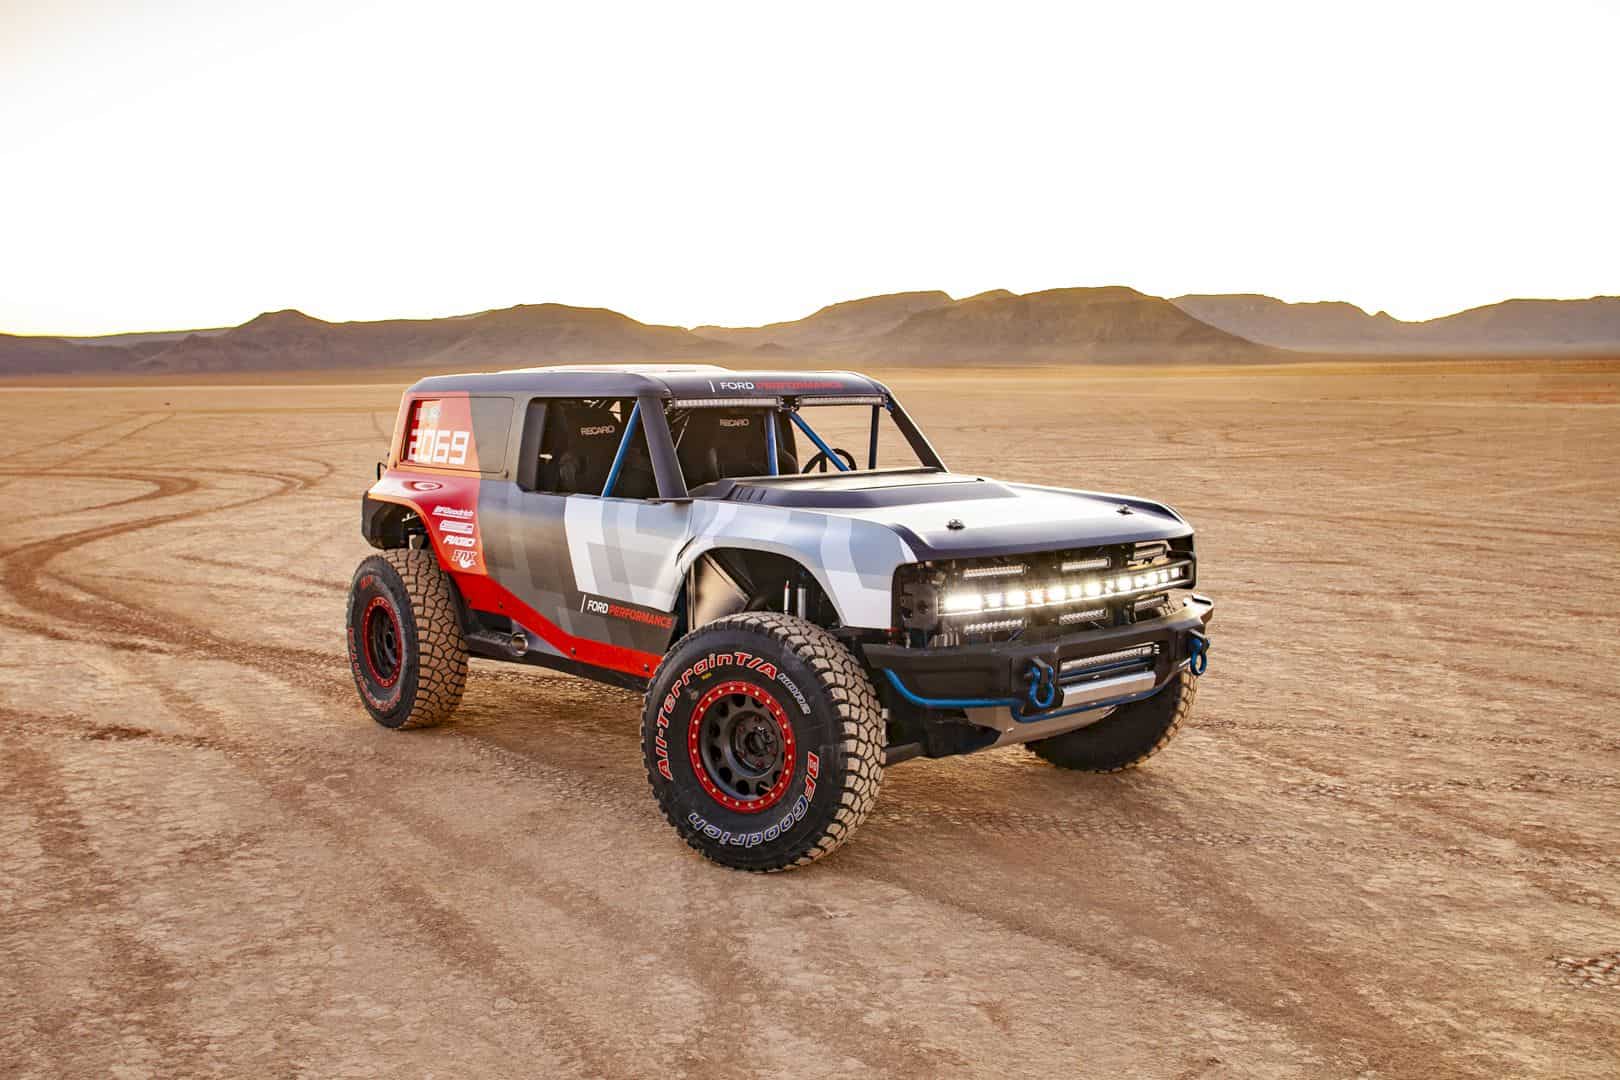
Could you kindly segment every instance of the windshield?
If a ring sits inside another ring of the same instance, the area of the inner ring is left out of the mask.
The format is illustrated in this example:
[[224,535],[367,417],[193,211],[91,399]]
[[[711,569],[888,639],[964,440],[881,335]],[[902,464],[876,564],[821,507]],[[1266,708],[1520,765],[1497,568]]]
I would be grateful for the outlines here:
[[812,398],[783,402],[682,403],[667,413],[680,467],[689,490],[727,478],[851,472],[938,465],[931,452],[915,444],[883,398],[872,397],[819,402]]

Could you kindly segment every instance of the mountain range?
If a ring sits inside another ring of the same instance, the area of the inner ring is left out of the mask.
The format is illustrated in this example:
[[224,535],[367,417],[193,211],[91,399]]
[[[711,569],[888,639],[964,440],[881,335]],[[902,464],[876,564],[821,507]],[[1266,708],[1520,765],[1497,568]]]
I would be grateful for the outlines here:
[[1371,315],[1351,304],[1340,302],[1289,303],[1267,296],[1251,294],[1185,295],[1172,300],[1178,307],[1201,320],[1255,342],[1296,350],[1345,353],[1391,353],[1464,355],[1502,353],[1518,354],[1556,352],[1620,353],[1620,297],[1603,296],[1582,300],[1513,299],[1426,321],[1400,321],[1383,312]]
[[1093,362],[1273,363],[1345,354],[1442,355],[1620,354],[1620,296],[1575,300],[1511,300],[1424,322],[1405,322],[1344,303],[1288,303],[1258,294],[1188,295],[1169,300],[1118,286],[1050,290],[1019,295],[1001,289],[957,300],[940,291],[901,292],[830,305],[798,320],[753,327],[647,325],[615,311],[546,303],[443,318],[330,323],[293,310],[267,312],[237,327],[87,337],[0,336],[0,375],[213,373],[378,368],[453,370],[565,363],[706,360],[737,364],[875,363],[964,364]]

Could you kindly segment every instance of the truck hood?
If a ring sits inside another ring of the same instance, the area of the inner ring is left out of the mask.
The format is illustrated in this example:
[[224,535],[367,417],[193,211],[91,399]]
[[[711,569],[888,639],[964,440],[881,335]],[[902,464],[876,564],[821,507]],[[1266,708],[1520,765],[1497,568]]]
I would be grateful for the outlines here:
[[1194,530],[1168,506],[1137,497],[1003,482],[975,476],[923,470],[896,470],[838,475],[727,480],[694,493],[699,498],[778,506],[881,524],[898,533],[920,560],[978,557],[1186,537]]

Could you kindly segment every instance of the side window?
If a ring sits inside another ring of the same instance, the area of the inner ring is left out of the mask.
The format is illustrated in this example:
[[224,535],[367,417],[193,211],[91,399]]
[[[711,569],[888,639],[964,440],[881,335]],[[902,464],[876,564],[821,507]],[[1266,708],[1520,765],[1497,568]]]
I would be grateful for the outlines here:
[[499,474],[504,470],[513,404],[513,399],[505,397],[456,395],[439,398],[421,398],[413,403],[408,416],[402,461],[411,464]]
[[[572,494],[601,495],[612,468],[634,402],[628,399],[552,399],[531,403],[527,421],[542,424],[533,467],[533,490],[565,495]],[[623,498],[650,498],[656,496],[656,486],[644,432],[637,426],[612,495]],[[536,444],[527,430],[524,437],[525,454]]]

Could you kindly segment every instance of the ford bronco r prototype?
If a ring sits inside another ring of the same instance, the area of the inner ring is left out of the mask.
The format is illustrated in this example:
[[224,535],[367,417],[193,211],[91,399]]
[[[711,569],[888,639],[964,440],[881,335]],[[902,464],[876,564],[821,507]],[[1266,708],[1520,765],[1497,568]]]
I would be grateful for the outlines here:
[[771,871],[805,864],[839,847],[874,807],[884,769],[915,756],[940,757],[1019,742],[1060,768],[1107,772],[1140,764],[1169,741],[1189,713],[1206,659],[1213,602],[1197,594],[1193,530],[1172,508],[1146,500],[952,474],[886,386],[850,372],[736,372],[716,367],[611,365],[546,368],[426,378],[404,393],[387,461],[362,501],[362,534],[379,551],[356,569],[347,610],[348,651],[355,683],[371,716],[391,729],[445,721],[460,703],[470,656],[540,665],[645,693],[640,729],[646,770],[661,811],[691,847],[728,867]]

